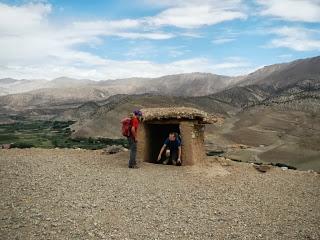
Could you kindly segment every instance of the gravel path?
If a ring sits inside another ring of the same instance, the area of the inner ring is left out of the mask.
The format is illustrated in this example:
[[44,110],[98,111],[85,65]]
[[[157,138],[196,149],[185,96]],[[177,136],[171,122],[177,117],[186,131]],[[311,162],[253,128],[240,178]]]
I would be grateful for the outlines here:
[[8,150],[0,150],[0,218],[0,239],[320,239],[320,174],[273,168],[266,173],[260,173],[249,164],[230,162],[221,165],[215,158],[208,158],[205,166],[193,167],[184,167],[166,166],[144,163],[140,169],[128,169],[126,160],[129,153],[122,153],[114,155],[104,155],[99,151],[56,149],[49,150],[37,149],[12,149]]

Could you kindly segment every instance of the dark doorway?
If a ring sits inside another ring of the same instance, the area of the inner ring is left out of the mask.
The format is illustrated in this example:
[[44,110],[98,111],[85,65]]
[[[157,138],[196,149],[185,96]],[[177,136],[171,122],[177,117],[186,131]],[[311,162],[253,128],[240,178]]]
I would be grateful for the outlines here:
[[148,156],[147,158],[148,162],[155,163],[157,163],[157,158],[161,148],[162,147],[165,140],[168,136],[170,132],[175,132],[179,134],[180,136],[180,131],[179,124],[147,124],[147,140],[146,138],[147,144],[146,143],[147,148],[147,152]]

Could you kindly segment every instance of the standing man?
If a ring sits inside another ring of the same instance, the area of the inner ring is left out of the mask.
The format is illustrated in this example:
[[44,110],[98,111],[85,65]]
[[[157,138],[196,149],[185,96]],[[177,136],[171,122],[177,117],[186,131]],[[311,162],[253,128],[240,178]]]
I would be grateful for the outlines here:
[[157,160],[160,161],[162,156],[163,151],[166,150],[165,154],[166,158],[163,162],[163,164],[167,165],[169,162],[170,161],[171,161],[173,165],[181,166],[181,142],[178,138],[178,134],[170,131],[169,136],[165,141],[164,144],[161,149]]
[[133,112],[133,116],[131,120],[130,133],[128,139],[130,151],[129,168],[138,168],[136,161],[137,145],[137,130],[140,122],[142,118],[142,112],[138,110],[136,110]]

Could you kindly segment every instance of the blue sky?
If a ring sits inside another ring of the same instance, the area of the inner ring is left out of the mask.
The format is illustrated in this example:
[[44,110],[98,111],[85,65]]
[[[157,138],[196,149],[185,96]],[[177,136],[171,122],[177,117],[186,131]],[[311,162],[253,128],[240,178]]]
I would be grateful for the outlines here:
[[155,77],[170,74],[193,72],[208,72],[225,75],[237,75],[246,74],[263,66],[307,57],[318,56],[320,51],[320,0],[228,0],[224,1],[212,0],[178,0],[174,1],[164,0],[160,1],[154,0],[82,0],[74,1],[64,0],[32,1],[18,0],[0,1],[0,77],[50,79],[61,76],[80,78],[89,78],[98,80],[131,77]]

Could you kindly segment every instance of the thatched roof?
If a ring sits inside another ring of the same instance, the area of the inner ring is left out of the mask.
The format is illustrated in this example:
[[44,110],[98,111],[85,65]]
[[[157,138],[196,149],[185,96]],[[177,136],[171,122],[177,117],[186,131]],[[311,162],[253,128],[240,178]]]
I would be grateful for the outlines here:
[[212,121],[211,116],[207,113],[198,109],[187,107],[171,107],[169,108],[149,108],[141,109],[143,116],[144,121],[161,120],[168,120],[172,119],[185,120],[197,120],[204,123],[212,123],[216,121]]

